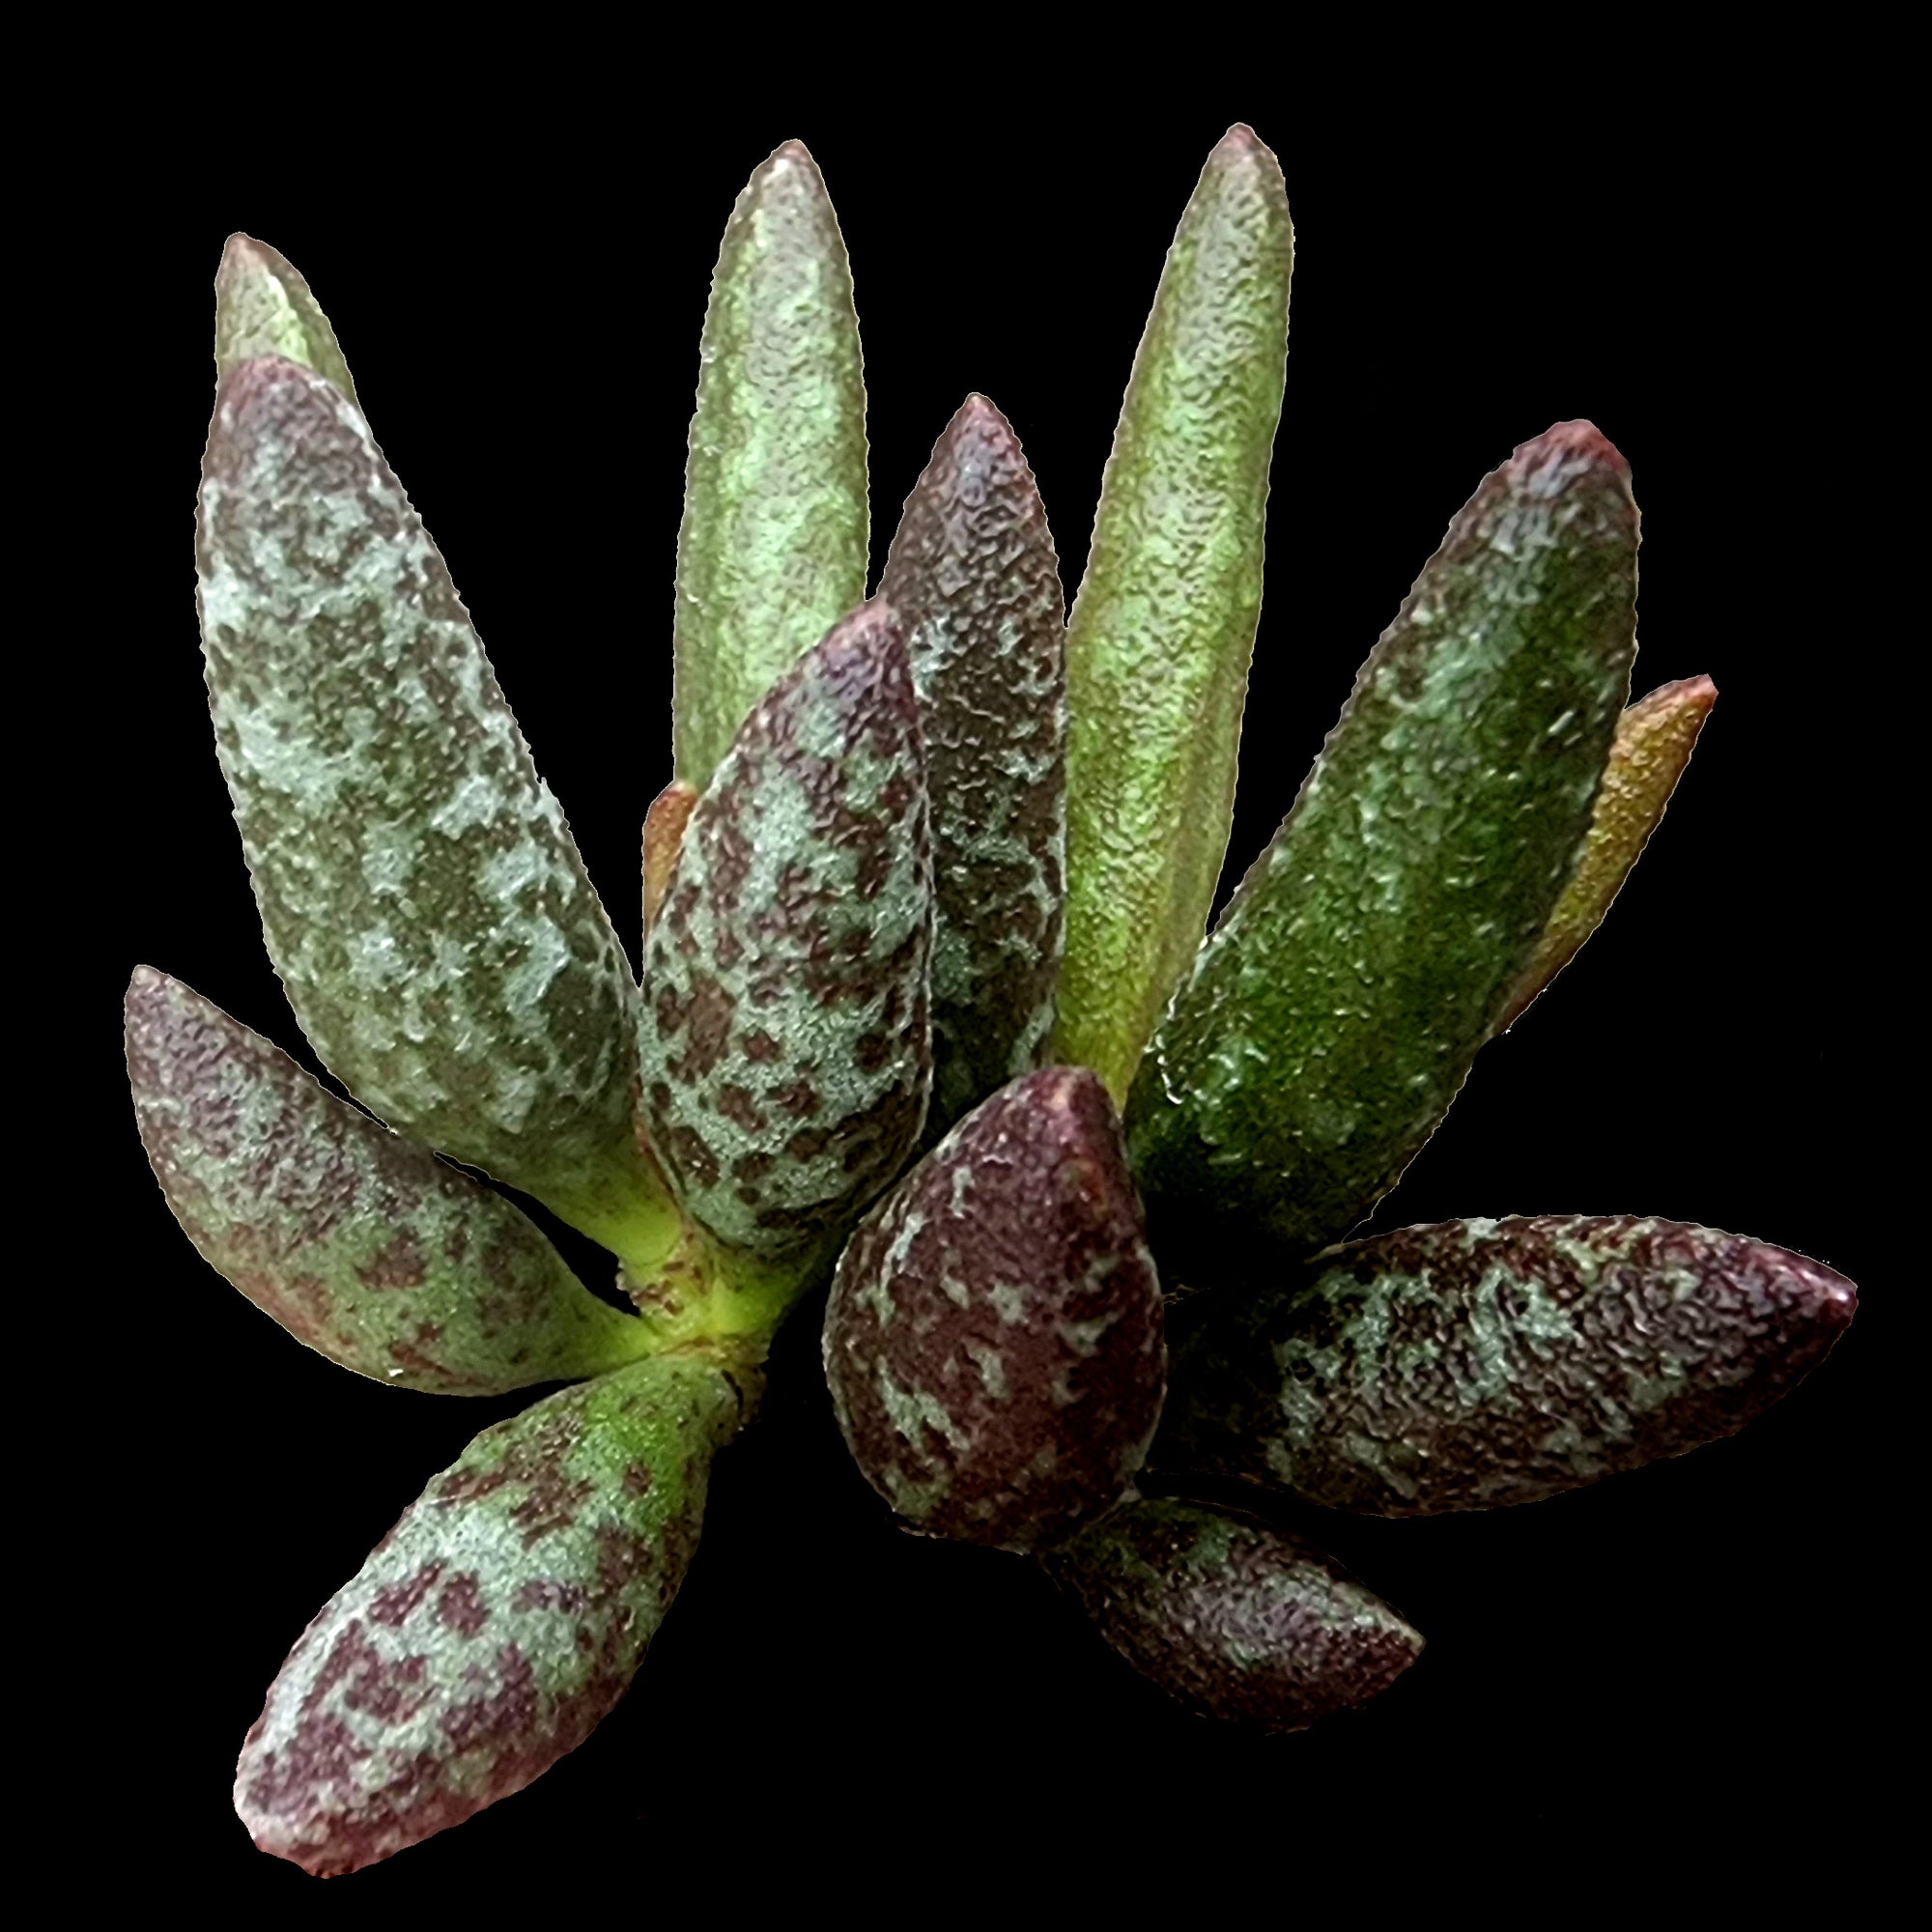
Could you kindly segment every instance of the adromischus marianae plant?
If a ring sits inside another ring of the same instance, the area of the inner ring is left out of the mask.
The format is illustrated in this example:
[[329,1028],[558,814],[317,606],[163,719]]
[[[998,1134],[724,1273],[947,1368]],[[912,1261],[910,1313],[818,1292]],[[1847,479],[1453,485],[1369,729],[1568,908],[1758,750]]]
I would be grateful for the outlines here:
[[[1630,704],[1638,522],[1624,459],[1589,423],[1558,424],[1484,479],[1375,648],[1288,817],[1203,943],[1229,837],[1241,713],[1260,604],[1266,476],[1283,396],[1293,230],[1276,158],[1243,127],[1216,147],[1180,222],[1134,366],[1070,619],[1041,502],[1012,429],[985,398],[968,397],[909,496],[876,595],[868,601],[866,404],[847,258],[816,166],[791,143],[758,168],[728,221],[706,319],[675,583],[674,777],[644,818],[641,989],[435,550],[375,443],[336,340],[302,278],[270,247],[233,237],[216,279],[217,398],[204,464],[197,556],[209,697],[270,955],[314,1049],[371,1112],[335,1100],[274,1046],[160,972],[137,968],[126,1000],[128,1065],[141,1134],[169,1204],[203,1256],[301,1341],[365,1377],[442,1394],[569,1384],[480,1435],[428,1489],[298,1641],[242,1747],[235,1803],[259,1845],[327,1875],[378,1861],[519,1788],[580,1742],[624,1692],[696,1543],[711,1461],[756,1408],[768,1341],[790,1306],[829,1281],[823,1357],[838,1422],[861,1470],[910,1529],[1033,1553],[1129,1662],[1197,1711],[1289,1730],[1377,1694],[1413,1662],[1421,1637],[1326,1556],[1255,1516],[1192,1499],[1189,1475],[1240,1479],[1339,1509],[1406,1516],[1535,1499],[1734,1431],[1821,1360],[1854,1312],[1852,1286],[1803,1256],[1702,1228],[1619,1216],[1452,1221],[1341,1245],[1440,1122],[1482,1044],[1518,1015],[1590,935],[1662,815],[1716,693],[1694,678]],[[524,1189],[613,1252],[635,1314],[591,1295],[524,1213],[431,1150]]]

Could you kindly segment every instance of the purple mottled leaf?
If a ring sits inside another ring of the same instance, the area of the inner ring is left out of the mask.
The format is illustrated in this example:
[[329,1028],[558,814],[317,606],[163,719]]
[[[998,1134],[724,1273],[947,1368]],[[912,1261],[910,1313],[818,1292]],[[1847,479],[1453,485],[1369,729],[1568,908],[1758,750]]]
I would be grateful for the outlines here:
[[970,1115],[906,1179],[855,1235],[840,1261],[825,1317],[823,1357],[839,1424],[859,1468],[911,1530],[1011,1548],[1034,1548],[1104,1509],[1123,1492],[1145,1455],[1161,1406],[1165,1362],[1159,1288],[1121,1144],[1119,1121],[1099,1078],[1084,1068],[1045,1068],[1015,1081]]
[[1839,1274],[1799,1254],[1707,1228],[1638,1217],[1544,1216],[1456,1221],[1406,1229],[1334,1249],[1274,1287],[1198,1296],[1178,1320],[1171,1403],[1156,1453],[1162,1463],[1283,1487],[1321,1505],[1384,1516],[1413,1516],[1531,1501],[1736,1433],[1819,1364],[1854,1317],[1857,1291]]
[[1424,1641],[1403,1619],[1319,1550],[1242,1513],[1176,1500],[1133,1499],[1049,1554],[1046,1564],[1119,1655],[1164,1691],[1199,1714],[1284,1732],[1302,1729],[1325,1716],[1365,1703],[1388,1688],[1418,1657]]
[[725,1245],[765,1259],[815,1254],[888,1184],[916,1141],[924,1116],[930,1070],[927,977],[932,928],[926,794],[915,693],[901,630],[890,609],[870,603],[845,619],[779,680],[753,711],[695,809],[649,938],[641,1040],[643,1110],[651,1140],[689,1212]]
[[691,1355],[664,1355],[555,1395],[478,1435],[453,1466],[440,1474],[297,1642],[242,1750],[236,1785],[236,1807],[259,1846],[324,1877],[355,1870],[458,1823],[526,1785],[582,1742],[621,1697],[679,1586],[699,1534],[712,1454],[739,1426],[740,1394],[723,1369]]
[[972,395],[949,423],[906,503],[884,569],[879,595],[901,614],[921,705],[932,818],[935,926],[933,968],[933,1099],[924,1134],[928,1145],[1005,1083],[1037,1065],[1049,1032],[1065,937],[1067,705],[1064,596],[1043,505],[1019,442],[1001,412],[982,396]]
[[541,1232],[513,1205],[326,1092],[285,1054],[178,981],[142,966],[128,986],[125,1012],[128,1074],[142,1139],[166,1200],[202,1257],[299,1341],[353,1371],[404,1388],[479,1395],[601,1373],[637,1357],[642,1325],[586,1292]]

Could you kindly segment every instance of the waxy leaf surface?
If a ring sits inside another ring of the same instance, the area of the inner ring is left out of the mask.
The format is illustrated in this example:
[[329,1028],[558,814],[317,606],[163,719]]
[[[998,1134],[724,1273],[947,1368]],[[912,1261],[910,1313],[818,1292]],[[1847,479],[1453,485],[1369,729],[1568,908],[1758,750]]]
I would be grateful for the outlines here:
[[936,930],[932,970],[933,1097],[924,1137],[929,1144],[990,1094],[1037,1065],[1052,1023],[1065,917],[1066,696],[1063,594],[1044,509],[1016,437],[990,401],[972,395],[944,432],[906,504],[887,560],[879,592],[903,621],[921,707],[931,802]]
[[1126,1662],[1174,1698],[1202,1715],[1285,1732],[1301,1729],[1329,1714],[1361,1705],[1384,1690],[1419,1655],[1424,1641],[1400,1616],[1317,1549],[1244,1514],[1176,1500],[1135,1498],[1050,1553],[1047,1566],[1082,1605],[1103,1637]]
[[649,941],[641,1035],[644,1110],[652,1144],[691,1214],[723,1243],[756,1257],[810,1260],[887,1185],[919,1137],[930,1076],[928,984],[932,916],[927,810],[916,697],[901,630],[890,610],[872,603],[840,623],[758,702],[693,813]]
[[684,514],[678,541],[673,716],[676,775],[702,791],[745,718],[773,682],[866,595],[868,526],[865,396],[858,327],[845,247],[819,171],[802,143],[783,144],[758,168],[736,202],[721,246],[703,328],[697,398],[690,434]]
[[1536,952],[1499,1024],[1508,1028],[1569,962],[1602,922],[1662,819],[1718,694],[1708,676],[1664,685],[1623,711],[1593,810],[1591,828],[1582,858],[1550,917]]
[[1203,936],[1231,828],[1242,712],[1261,603],[1267,469],[1283,402],[1293,236],[1283,179],[1274,155],[1244,127],[1234,128],[1211,154],[1177,234],[1136,359],[1105,474],[1089,560],[1067,626],[1070,708],[1067,933],[1053,1057],[1098,1070],[1118,1102],[1124,1100],[1148,1038]]
[[1636,1217],[1542,1217],[1450,1222],[1406,1229],[1335,1250],[1299,1278],[1269,1289],[1200,1296],[1178,1321],[1172,1399],[1158,1452],[1172,1465],[1277,1485],[1322,1505],[1386,1516],[1409,1516],[1531,1501],[1732,1434],[1774,1403],[1822,1360],[1856,1312],[1854,1286],[1826,1266],[1768,1244],[1700,1227]]
[[1266,1262],[1269,1251],[1311,1252],[1349,1231],[1388,1189],[1441,1120],[1528,965],[1582,851],[1634,658],[1637,515],[1624,460],[1590,424],[1570,422],[1520,447],[1463,508],[1374,651],[1288,816],[1238,890],[1159,1028],[1127,1109],[1129,1140],[1156,1250],[1202,1284]]
[[627,1220],[648,1189],[635,1141],[635,992],[629,970],[554,798],[543,783],[442,562],[354,406],[321,376],[285,359],[244,362],[222,380],[204,465],[198,547],[203,641],[217,742],[270,948],[299,1021],[326,1064],[375,1113],[402,1130],[521,1187],[622,1253]]
[[588,1293],[541,1232],[516,1207],[320,1088],[292,1059],[178,981],[143,966],[135,971],[125,1004],[128,1068],[140,1134],[166,1200],[202,1257],[299,1341],[356,1373],[402,1387],[443,1393],[491,1394],[541,1381],[599,1375],[640,1353],[641,1324]]
[[323,1876],[354,1871],[445,1829],[526,1785],[581,1742],[620,1698],[679,1586],[699,1533],[712,1454],[738,1427],[739,1395],[722,1370],[690,1356],[663,1356],[551,1397],[477,1436],[455,1464],[438,1476],[373,1552],[361,1572],[322,1609],[288,1658],[241,1753],[236,1807],[259,1846]]
[[299,363],[327,380],[354,404],[357,401],[355,385],[334,332],[300,273],[278,251],[239,232],[228,239],[216,277],[215,358],[218,378],[245,361],[273,355]]
[[1165,1370],[1159,1288],[1121,1145],[1118,1118],[1099,1079],[1085,1068],[1046,1068],[1020,1078],[975,1111],[914,1170],[846,1245],[827,1306],[823,1357],[839,1425],[857,1464],[909,1529],[1018,1549],[1046,1542],[1117,1500],[1143,1461],[1159,1412]]

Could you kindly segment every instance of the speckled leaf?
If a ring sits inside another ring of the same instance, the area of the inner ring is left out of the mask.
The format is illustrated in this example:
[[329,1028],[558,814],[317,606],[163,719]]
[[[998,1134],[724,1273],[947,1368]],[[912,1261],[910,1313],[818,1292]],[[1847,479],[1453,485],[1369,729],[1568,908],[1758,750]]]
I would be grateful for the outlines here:
[[692,785],[675,781],[662,791],[647,810],[642,838],[643,931],[647,935],[655,920],[681,847],[685,830],[699,794]]
[[1667,684],[1624,710],[1595,804],[1584,854],[1549,919],[1537,951],[1499,1025],[1507,1029],[1566,966],[1602,922],[1661,821],[1718,694],[1710,678],[1702,676]]
[[227,239],[216,279],[215,358],[218,378],[243,362],[265,356],[277,356],[300,363],[332,384],[352,404],[357,401],[355,384],[333,331],[301,274],[276,250],[239,232]]
[[929,1086],[928,974],[932,923],[927,809],[917,705],[902,632],[889,608],[870,603],[839,624],[756,705],[693,814],[649,943],[641,1042],[645,1115],[652,1140],[690,1213],[726,1245],[763,1258],[816,1256],[889,1182],[919,1136]]
[[641,1323],[590,1295],[539,1230],[511,1204],[324,1091],[292,1059],[178,981],[144,966],[135,970],[125,1003],[128,1071],[141,1136],[167,1203],[205,1260],[299,1341],[355,1372],[406,1388],[479,1395],[605,1372],[641,1353]]
[[1173,1400],[1156,1454],[1170,1464],[1282,1486],[1320,1504],[1385,1516],[1410,1516],[1530,1501],[1732,1434],[1769,1406],[1821,1361],[1854,1316],[1857,1291],[1839,1275],[1799,1254],[1705,1228],[1634,1217],[1529,1217],[1417,1226],[1336,1250],[1301,1278],[1262,1293],[1202,1296],[1178,1317]]
[[1165,1368],[1159,1287],[1122,1151],[1118,1119],[1102,1084],[1087,1069],[1048,1068],[1021,1077],[970,1115],[898,1187],[846,1246],[828,1303],[822,1350],[836,1413],[856,1463],[909,1529],[1018,1549],[1041,1545],[1116,1501],[1143,1462],[1160,1408]]
[[1284,1731],[1300,1730],[1331,1713],[1359,1706],[1384,1691],[1418,1657],[1424,1641],[1400,1616],[1319,1550],[1244,1514],[1176,1500],[1134,1499],[1052,1552],[1047,1566],[1081,1605],[1106,1641],[1138,1671],[1197,1714]]
[[1157,1254],[1202,1285],[1254,1264],[1265,1276],[1274,1243],[1305,1255],[1347,1233],[1389,1188],[1439,1122],[1506,1007],[1580,857],[1634,657],[1637,518],[1624,460],[1590,424],[1570,422],[1520,447],[1465,505],[1360,673],[1348,704],[1273,841],[1250,870],[1162,1023],[1127,1108],[1129,1140]]
[[619,1699],[678,1588],[698,1536],[712,1454],[737,1428],[740,1399],[725,1373],[691,1356],[667,1355],[554,1396],[482,1434],[426,1491],[308,1628],[283,1666],[241,1752],[235,1804],[258,1846],[324,1876],[355,1871],[450,1827],[526,1785],[581,1742]]
[[1242,712],[1261,603],[1267,470],[1283,400],[1293,235],[1282,174],[1274,156],[1246,127],[1234,128],[1211,154],[1171,248],[1135,364],[1107,467],[1088,563],[1069,621],[1066,649],[1070,703],[1067,929],[1054,1057],[1098,1070],[1118,1102],[1125,1097],[1147,1039],[1201,940],[1230,837]]
[[1044,509],[1016,437],[993,404],[974,394],[950,422],[907,502],[881,579],[880,596],[901,613],[921,705],[932,812],[936,940],[932,969],[933,1096],[924,1136],[928,1146],[982,1099],[1037,1064],[1049,1029],[1065,932],[1066,697],[1063,594]]
[[845,247],[819,171],[802,143],[783,144],[758,168],[736,202],[721,246],[703,328],[697,399],[690,434],[684,514],[678,541],[673,716],[677,776],[702,791],[751,708],[781,672],[865,597],[868,532],[865,396],[858,327]]
[[384,1120],[524,1189],[623,1254],[649,1187],[634,1138],[635,993],[627,964],[553,795],[543,783],[440,558],[353,406],[322,377],[284,359],[245,362],[223,378],[205,459],[198,543],[203,637],[215,732],[270,952],[301,1024],[326,1064]]

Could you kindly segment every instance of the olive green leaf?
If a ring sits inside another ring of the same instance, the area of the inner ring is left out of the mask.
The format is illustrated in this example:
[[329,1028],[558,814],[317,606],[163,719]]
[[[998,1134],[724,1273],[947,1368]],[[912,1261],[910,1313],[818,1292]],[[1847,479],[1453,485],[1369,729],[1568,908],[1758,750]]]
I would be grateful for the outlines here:
[[1095,1068],[1119,1102],[1125,1097],[1147,1039],[1201,940],[1230,837],[1242,711],[1261,604],[1267,469],[1283,401],[1293,235],[1282,174],[1274,156],[1246,127],[1234,128],[1211,154],[1172,245],[1129,384],[1105,474],[1088,565],[1068,623],[1068,908],[1053,1057]]
[[135,970],[125,1003],[128,1062],[140,1134],[167,1203],[205,1260],[298,1340],[354,1372],[402,1387],[443,1393],[491,1394],[533,1383],[601,1374],[642,1352],[643,1324],[589,1294],[538,1229],[513,1205],[323,1090],[290,1058],[180,982],[144,966]]
[[1178,1315],[1172,1395],[1155,1455],[1172,1465],[1281,1486],[1322,1505],[1398,1518],[1535,1500],[1732,1434],[1768,1407],[1820,1363],[1855,1315],[1857,1292],[1848,1280],[1797,1253],[1706,1228],[1637,1217],[1546,1217],[1457,1221],[1406,1229],[1340,1248],[1264,1289],[1199,1295]]
[[526,1785],[582,1742],[622,1696],[681,1582],[699,1534],[712,1456],[740,1426],[741,1395],[724,1370],[689,1354],[668,1354],[554,1395],[482,1434],[437,1478],[307,1629],[285,1662],[241,1752],[234,1802],[257,1845],[322,1876],[355,1871],[453,1825]]
[[1664,813],[1718,695],[1712,680],[1702,676],[1666,684],[1626,708],[1621,717],[1593,812],[1589,838],[1580,861],[1551,917],[1536,952],[1497,1028],[1506,1030],[1566,966],[1605,918]]
[[216,279],[215,356],[218,379],[243,362],[270,355],[296,361],[330,382],[351,403],[357,403],[355,385],[334,332],[300,273],[276,250],[239,232],[227,239]]
[[758,701],[692,815],[649,940],[641,1034],[643,1109],[653,1145],[690,1215],[731,1250],[807,1268],[887,1184],[917,1141],[927,1100],[930,1066],[927,989],[932,923],[927,808],[916,698],[901,628],[888,608],[869,603],[839,624]]
[[931,802],[936,926],[932,974],[933,1097],[924,1137],[928,1146],[981,1100],[1037,1064],[1051,1023],[1065,930],[1066,695],[1063,593],[1043,505],[1016,437],[997,408],[973,394],[949,423],[904,507],[881,581],[880,597],[897,611],[904,625],[921,707]]
[[1299,1730],[1334,1712],[1362,1705],[1388,1688],[1419,1656],[1424,1640],[1399,1615],[1316,1548],[1243,1513],[1171,1499],[1130,1500],[1047,1555],[1046,1567],[1083,1607],[1110,1647],[1161,1690],[1200,1715],[1283,1731]]
[[866,407],[858,328],[845,246],[818,167],[801,143],[781,146],[755,172],[736,202],[721,246],[703,328],[697,399],[690,433],[685,502],[677,554],[673,712],[676,775],[702,791],[749,711],[774,680],[866,594],[868,533]]
[[[1127,1108],[1129,1141],[1157,1255],[1207,1284],[1280,1244],[1306,1254],[1346,1233],[1389,1188],[1442,1118],[1527,967],[1581,853],[1634,659],[1637,515],[1624,460],[1592,425],[1571,422],[1520,446],[1465,505],[1369,659],[1293,807],[1236,895],[1159,1029]],[[1169,1258],[1168,1241],[1186,1241],[1187,1264]]]
[[326,1064],[382,1119],[529,1192],[621,1254],[638,1245],[637,1221],[665,1206],[647,1177],[634,1133],[636,988],[555,799],[543,783],[444,565],[354,406],[320,375],[272,356],[241,364],[223,377],[205,459],[197,545],[203,640],[217,741],[270,952],[301,1025]]

